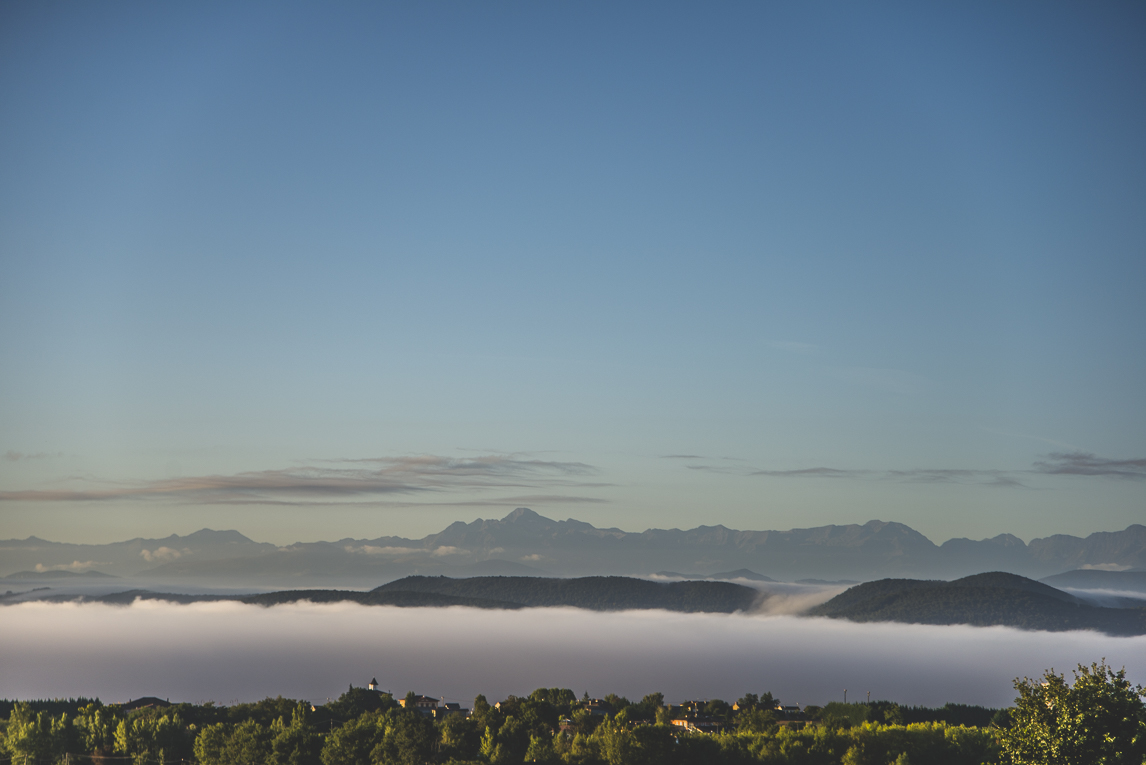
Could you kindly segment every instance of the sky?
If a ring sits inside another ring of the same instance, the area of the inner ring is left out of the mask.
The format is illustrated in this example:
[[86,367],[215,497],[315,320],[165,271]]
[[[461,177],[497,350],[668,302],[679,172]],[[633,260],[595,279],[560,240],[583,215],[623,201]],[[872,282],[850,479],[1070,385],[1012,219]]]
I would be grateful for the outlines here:
[[733,528],[778,529],[880,520],[904,522],[935,540],[1119,530],[1146,517],[1146,7],[1132,3],[304,3],[81,4],[3,3],[0,14],[0,537],[95,543],[230,527],[265,542],[429,534],[457,520],[503,516],[516,506],[628,530],[722,524]]
[[108,703],[149,696],[201,703],[210,700],[226,705],[282,695],[321,704],[376,677],[383,688],[401,696],[408,690],[468,706],[479,693],[494,701],[546,687],[563,687],[598,698],[612,692],[634,700],[659,690],[668,702],[719,697],[731,703],[747,693],[771,692],[785,704],[816,705],[842,700],[846,688],[852,701],[889,699],[905,705],[940,706],[949,702],[999,707],[1013,705],[1015,677],[1041,678],[1050,668],[1070,680],[1077,665],[1104,661],[1138,685],[1146,675],[1146,636],[1115,638],[1091,632],[1029,632],[1001,627],[912,625],[740,614],[691,614],[660,611],[591,612],[575,609],[500,611],[456,608],[410,608],[302,603],[267,608],[236,603],[176,604],[139,600],[132,605],[29,603],[7,606],[0,627],[0,661],[6,665],[1,687],[8,698],[98,697]]

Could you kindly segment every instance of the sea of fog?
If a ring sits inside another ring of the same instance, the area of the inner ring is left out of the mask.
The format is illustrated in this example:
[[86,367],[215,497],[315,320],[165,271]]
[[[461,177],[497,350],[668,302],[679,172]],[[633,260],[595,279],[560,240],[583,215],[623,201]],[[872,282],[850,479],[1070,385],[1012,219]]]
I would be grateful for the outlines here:
[[149,695],[181,701],[230,703],[280,695],[321,703],[376,676],[383,687],[400,695],[409,690],[468,704],[479,692],[494,700],[543,686],[563,686],[598,697],[612,691],[633,698],[661,690],[669,701],[716,697],[733,700],[747,692],[771,692],[787,703],[822,704],[832,700],[872,698],[932,706],[953,702],[1001,706],[1012,702],[1015,676],[1037,676],[1050,667],[1063,671],[1104,658],[1114,666],[1125,665],[1133,682],[1146,683],[1146,637],[1114,638],[1088,632],[1046,633],[1010,629],[859,623],[777,614],[688,614],[658,611],[594,612],[565,608],[504,611],[457,608],[406,608],[308,603],[263,607],[226,602],[185,605],[138,601],[130,606],[33,602],[0,607],[0,699],[97,696],[109,703]]

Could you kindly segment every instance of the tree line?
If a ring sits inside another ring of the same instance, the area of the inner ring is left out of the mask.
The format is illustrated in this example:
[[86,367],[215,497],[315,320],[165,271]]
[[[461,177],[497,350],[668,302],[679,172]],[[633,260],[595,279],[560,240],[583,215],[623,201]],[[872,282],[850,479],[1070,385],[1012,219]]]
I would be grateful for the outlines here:
[[[590,706],[567,688],[539,688],[527,697],[511,697],[493,705],[478,695],[469,715],[451,714],[436,718],[399,704],[391,695],[352,687],[334,702],[319,706],[282,697],[228,707],[182,704],[127,710],[93,700],[38,702],[0,702],[0,711],[8,711],[0,741],[12,765],[351,765],[497,765],[527,762],[579,765],[748,765],[755,762],[770,765],[959,765],[1051,763],[1087,765],[1098,762],[1140,765],[1146,760],[1146,692],[1103,663],[1078,667],[1073,683],[1049,671],[1039,680],[1016,680],[1016,706],[999,711],[953,704],[940,709],[910,708],[883,701],[808,708],[815,723],[803,727],[781,724],[771,694],[747,694],[733,705],[716,699],[686,710],[666,705],[658,692],[634,702],[613,694]],[[671,723],[685,714],[726,722],[721,732],[691,732]]]

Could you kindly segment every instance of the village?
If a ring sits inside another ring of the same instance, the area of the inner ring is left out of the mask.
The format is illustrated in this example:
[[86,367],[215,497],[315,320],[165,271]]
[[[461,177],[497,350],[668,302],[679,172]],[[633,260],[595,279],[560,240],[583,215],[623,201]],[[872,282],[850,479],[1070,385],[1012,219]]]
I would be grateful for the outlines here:
[[[743,712],[759,715],[764,723],[798,730],[817,723],[798,705],[785,705],[767,693],[763,698],[750,693],[732,704],[719,699],[685,700],[677,704],[664,704],[662,694],[651,694],[640,704],[631,704],[621,697],[590,698],[587,694],[579,700],[559,699],[534,699],[562,703],[569,707],[569,714],[558,719],[559,732],[573,734],[586,727],[578,721],[588,718],[620,717],[626,723],[632,725],[668,724],[685,731],[714,734],[730,731],[737,727],[737,719]],[[389,691],[383,691],[375,677],[365,686],[368,691],[387,695],[395,699],[400,707],[414,710],[438,721],[457,714],[469,718],[473,711],[456,702],[412,692],[403,697],[396,697]],[[511,712],[522,700],[511,695],[507,700],[495,702],[492,706],[496,710]],[[652,707],[632,715],[628,711],[642,705]],[[559,696],[563,689],[544,689],[556,691]],[[818,707],[811,707],[812,712],[820,711]],[[535,692],[531,698],[541,694]]]

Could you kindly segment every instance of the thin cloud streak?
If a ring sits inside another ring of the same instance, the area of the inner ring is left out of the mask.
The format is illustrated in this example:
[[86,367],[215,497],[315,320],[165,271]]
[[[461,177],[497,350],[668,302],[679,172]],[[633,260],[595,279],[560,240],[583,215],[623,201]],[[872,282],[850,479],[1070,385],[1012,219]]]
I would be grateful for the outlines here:
[[1053,475],[1104,476],[1131,479],[1146,479],[1146,459],[1117,460],[1098,457],[1092,453],[1084,452],[1067,452],[1046,454],[1046,459],[1035,463],[1035,472]]
[[817,467],[804,469],[778,471],[774,470],[762,470],[752,471],[749,475],[756,475],[778,477],[816,477],[839,478],[853,478],[869,474],[872,471],[850,470],[839,469],[824,467]]
[[1089,476],[1129,479],[1146,479],[1146,459],[1117,460],[1098,457],[1091,452],[1051,453],[1027,470],[994,470],[947,468],[923,468],[878,470],[836,468],[825,466],[788,470],[742,469],[727,465],[691,464],[684,466],[689,470],[728,474],[780,478],[819,478],[886,481],[904,483],[977,485],[1004,488],[1031,488],[1019,477],[1026,475]]
[[[474,458],[458,459],[435,456],[342,460],[342,464],[369,465],[373,467],[309,467],[170,479],[92,489],[60,489],[0,492],[0,501],[57,502],[97,501],[136,499],[170,499],[191,501],[202,504],[310,504],[373,496],[509,489],[595,488],[606,485],[585,480],[598,471],[585,463],[548,461],[492,455]],[[555,494],[531,494],[520,499],[591,503],[591,497],[565,497]],[[479,501],[443,503],[464,505],[483,504]],[[505,505],[511,498],[485,502]]]
[[36,460],[58,458],[64,455],[61,453],[25,453],[13,450],[8,450],[3,455],[4,460],[13,462],[29,460]]

